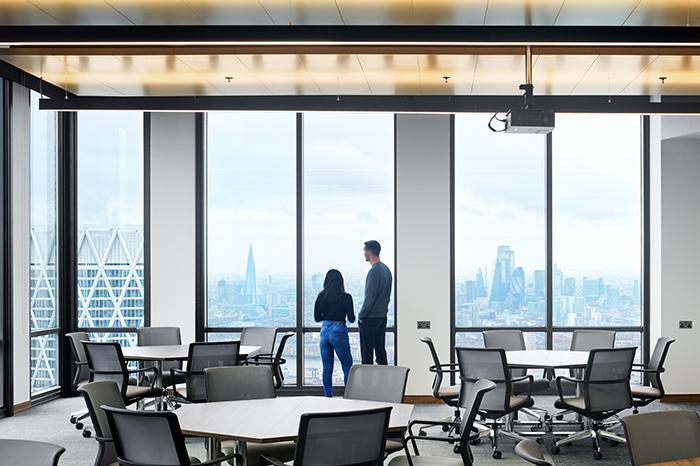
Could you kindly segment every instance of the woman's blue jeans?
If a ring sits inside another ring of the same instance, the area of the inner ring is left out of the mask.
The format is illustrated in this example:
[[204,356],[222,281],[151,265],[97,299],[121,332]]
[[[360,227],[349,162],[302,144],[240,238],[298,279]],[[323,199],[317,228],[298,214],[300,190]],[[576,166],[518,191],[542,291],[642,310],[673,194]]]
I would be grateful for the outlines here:
[[323,367],[322,377],[325,397],[332,397],[332,377],[334,362],[334,351],[340,361],[344,375],[344,382],[347,383],[348,374],[353,362],[350,348],[348,330],[344,322],[332,321],[323,321],[320,334],[320,351]]

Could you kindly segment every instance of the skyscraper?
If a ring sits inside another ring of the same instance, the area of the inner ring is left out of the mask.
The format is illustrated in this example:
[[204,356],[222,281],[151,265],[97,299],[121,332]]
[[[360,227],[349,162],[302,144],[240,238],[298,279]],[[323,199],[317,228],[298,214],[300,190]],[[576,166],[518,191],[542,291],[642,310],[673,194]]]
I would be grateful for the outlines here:
[[517,267],[513,272],[511,276],[509,292],[512,300],[512,304],[519,307],[525,299],[525,278],[524,271],[522,267]]
[[562,295],[567,296],[575,296],[576,292],[576,289],[575,278],[571,277],[564,278],[562,290]]
[[507,297],[510,290],[510,282],[514,266],[514,251],[508,246],[498,246],[492,285],[490,292],[490,302],[503,302]]
[[249,247],[249,251],[247,261],[244,293],[244,304],[257,304],[257,296],[256,275],[253,248],[252,243]]
[[544,296],[545,292],[546,280],[546,274],[545,270],[534,270],[534,291],[536,296]]
[[484,275],[480,267],[476,275],[476,280],[475,297],[485,297],[487,296],[486,292],[485,285]]

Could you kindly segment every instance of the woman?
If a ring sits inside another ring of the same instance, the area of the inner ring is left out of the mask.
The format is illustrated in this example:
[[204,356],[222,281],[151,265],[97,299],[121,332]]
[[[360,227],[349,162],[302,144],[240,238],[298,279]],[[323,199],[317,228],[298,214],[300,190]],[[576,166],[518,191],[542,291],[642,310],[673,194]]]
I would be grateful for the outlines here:
[[334,351],[341,363],[346,384],[349,371],[353,363],[350,347],[346,319],[351,323],[355,321],[352,296],[345,292],[342,274],[338,270],[330,269],[324,280],[323,289],[317,297],[314,308],[314,315],[316,323],[323,321],[320,334],[320,350],[323,367],[323,381],[324,393],[326,397],[332,397],[332,377],[334,361]]

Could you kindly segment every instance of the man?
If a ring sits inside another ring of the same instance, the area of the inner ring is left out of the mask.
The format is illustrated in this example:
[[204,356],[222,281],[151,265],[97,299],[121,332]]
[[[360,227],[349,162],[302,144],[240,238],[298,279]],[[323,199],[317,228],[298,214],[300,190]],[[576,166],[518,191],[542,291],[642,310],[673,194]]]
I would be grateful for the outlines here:
[[385,338],[388,309],[392,286],[392,275],[389,269],[380,259],[381,246],[377,241],[371,240],[364,243],[364,259],[372,265],[366,278],[364,301],[358,316],[362,364],[373,364],[376,354],[376,364],[387,365],[387,358],[385,346]]

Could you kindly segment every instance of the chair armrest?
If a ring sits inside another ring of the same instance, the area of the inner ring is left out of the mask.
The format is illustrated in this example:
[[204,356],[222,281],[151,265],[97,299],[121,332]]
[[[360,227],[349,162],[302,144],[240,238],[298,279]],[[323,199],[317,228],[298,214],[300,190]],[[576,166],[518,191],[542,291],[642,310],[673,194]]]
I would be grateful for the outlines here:
[[404,439],[405,442],[417,440],[439,441],[444,442],[451,443],[451,444],[459,442],[461,438],[455,437],[454,438],[448,437],[422,436],[408,435]]
[[234,453],[229,455],[212,460],[204,462],[198,463],[199,466],[209,466],[220,465],[220,464],[235,458],[236,460],[236,465],[243,461],[243,456],[237,453]]
[[430,425],[439,426],[437,425],[444,426],[453,426],[461,424],[457,422],[442,421],[424,420],[411,420],[408,426],[409,428],[414,425]]
[[457,364],[453,364],[445,363],[447,364],[433,365],[429,367],[429,371],[435,373],[459,373],[459,368]]
[[525,375],[525,376],[513,378],[508,381],[511,385],[512,384],[519,381],[528,380],[529,381],[527,393],[527,396],[530,397],[532,393],[534,378],[532,375]]
[[88,365],[88,363],[87,362],[75,361],[74,360],[74,364],[77,366],[81,366]]
[[154,366],[153,367],[149,367],[145,368],[128,370],[127,372],[131,374],[134,373],[139,373],[152,372],[157,376],[160,372],[158,368]]
[[582,380],[569,377],[565,376],[558,376],[555,380],[560,400],[560,401],[565,402],[564,396],[563,395],[563,391],[561,383],[562,380],[564,380],[575,383],[575,384],[584,383],[584,381]]
[[261,455],[260,458],[260,463],[263,464],[278,466],[286,466],[285,463],[278,459],[274,457]]

